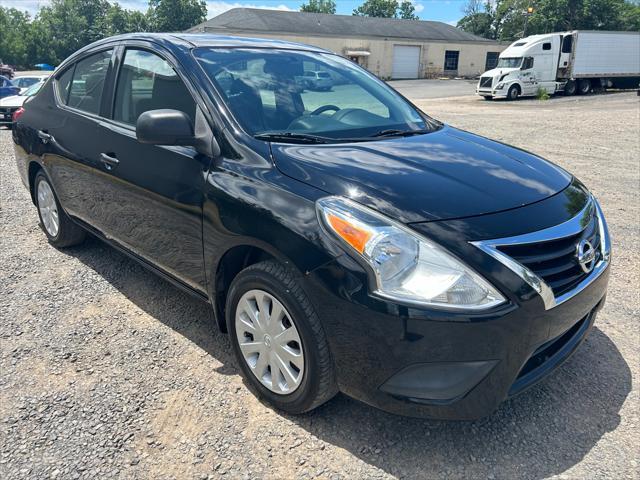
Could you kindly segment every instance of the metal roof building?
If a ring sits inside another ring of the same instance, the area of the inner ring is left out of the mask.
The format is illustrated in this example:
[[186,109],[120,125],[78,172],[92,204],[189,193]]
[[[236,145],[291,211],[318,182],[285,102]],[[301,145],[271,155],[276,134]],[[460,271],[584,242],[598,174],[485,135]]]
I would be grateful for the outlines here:
[[235,8],[192,28],[188,32],[199,32],[281,39],[313,45],[330,50],[350,58],[383,78],[421,78],[442,76],[475,76],[493,66],[499,53],[507,46],[470,34],[443,22],[393,19],[243,8]]

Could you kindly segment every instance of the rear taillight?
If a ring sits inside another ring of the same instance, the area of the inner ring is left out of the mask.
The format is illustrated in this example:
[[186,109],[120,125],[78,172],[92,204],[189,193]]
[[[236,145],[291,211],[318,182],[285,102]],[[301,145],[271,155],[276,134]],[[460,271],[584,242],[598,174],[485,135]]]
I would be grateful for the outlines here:
[[16,122],[19,118],[24,112],[25,111],[23,107],[19,107],[13,114],[12,119],[13,122]]

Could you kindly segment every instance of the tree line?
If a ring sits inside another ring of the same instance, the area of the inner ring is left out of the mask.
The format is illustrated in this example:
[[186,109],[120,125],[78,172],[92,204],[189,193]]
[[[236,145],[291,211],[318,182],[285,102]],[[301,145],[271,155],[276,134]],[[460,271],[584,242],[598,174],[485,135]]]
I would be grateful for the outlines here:
[[30,68],[39,63],[47,63],[55,66],[76,50],[94,41],[113,35],[132,32],[160,32],[183,31],[206,20],[207,9],[205,0],[150,0],[147,11],[143,12],[122,8],[118,3],[107,0],[52,0],[48,5],[41,8],[33,18],[26,12],[13,8],[0,7],[0,60],[19,68]]
[[[33,18],[27,13],[14,8],[0,7],[0,60],[20,68],[29,68],[41,62],[56,65],[76,50],[98,39],[117,34],[133,32],[161,32],[184,31],[206,20],[207,9],[205,0],[149,0],[148,11],[127,10],[111,0],[52,0],[48,5],[41,8]],[[510,40],[531,34],[578,29],[640,31],[640,0],[468,0],[463,10],[464,16],[456,25],[463,30],[489,39]],[[418,20],[413,2],[406,0],[365,0],[363,4],[353,10],[353,15]],[[332,0],[309,0],[301,5],[301,11],[332,14],[336,14],[336,2]]]
[[527,35],[573,30],[609,30],[640,31],[640,2],[624,0],[468,0],[463,10],[465,16],[456,24],[459,28],[482,37],[498,40],[512,40]]
[[[404,0],[400,2],[396,0],[364,0],[366,1],[352,12],[353,16],[362,16],[419,20],[413,3],[408,0]],[[309,0],[308,3],[303,3],[300,10],[306,12],[332,14],[336,14],[336,2],[332,0]]]

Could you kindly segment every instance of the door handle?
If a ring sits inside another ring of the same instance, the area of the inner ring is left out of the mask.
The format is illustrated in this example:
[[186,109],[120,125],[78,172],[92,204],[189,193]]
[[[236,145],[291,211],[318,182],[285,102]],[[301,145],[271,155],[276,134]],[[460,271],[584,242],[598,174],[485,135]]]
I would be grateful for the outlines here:
[[38,130],[37,133],[37,135],[44,144],[45,144],[49,143],[52,139],[53,137],[45,131],[43,130]]
[[115,156],[115,154],[100,153],[100,159],[101,161],[104,165],[107,170],[111,170],[117,166],[119,165],[119,161]]

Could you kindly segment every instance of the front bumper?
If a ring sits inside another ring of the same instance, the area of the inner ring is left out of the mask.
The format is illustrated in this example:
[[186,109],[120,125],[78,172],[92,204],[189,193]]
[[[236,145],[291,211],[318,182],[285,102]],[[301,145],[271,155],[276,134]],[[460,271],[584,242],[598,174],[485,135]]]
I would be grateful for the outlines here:
[[486,316],[462,317],[396,306],[372,299],[366,292],[364,272],[358,273],[356,263],[344,256],[306,276],[306,289],[319,312],[331,346],[340,391],[373,406],[389,412],[408,416],[462,420],[476,419],[489,415],[506,399],[523,391],[543,378],[571,355],[586,336],[594,322],[596,313],[604,304],[609,274],[609,268],[586,289],[569,301],[551,310],[545,310],[540,298],[534,296],[521,305],[506,305]]
[[500,89],[490,88],[476,88],[476,94],[480,96],[495,98],[506,98],[507,96],[508,88],[504,87]]
[[[553,304],[535,289],[535,283],[475,246],[471,238],[504,238],[529,232],[555,233],[554,226],[573,227],[569,219],[582,219],[585,212],[594,212],[588,206],[591,198],[578,181],[574,181],[566,190],[543,201],[512,211],[464,219],[413,225],[414,229],[442,244],[477,271],[486,275],[507,296],[508,302],[484,313],[465,313],[400,306],[372,296],[369,292],[367,274],[357,261],[344,254],[305,276],[305,288],[315,305],[327,334],[336,367],[338,386],[344,393],[384,410],[410,416],[450,419],[476,419],[490,414],[506,399],[523,391],[543,378],[571,355],[587,335],[605,299],[610,269],[609,254],[605,265],[570,295]],[[607,244],[606,221],[601,227]]]

